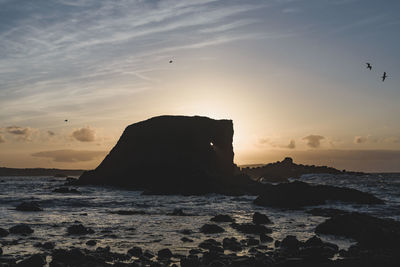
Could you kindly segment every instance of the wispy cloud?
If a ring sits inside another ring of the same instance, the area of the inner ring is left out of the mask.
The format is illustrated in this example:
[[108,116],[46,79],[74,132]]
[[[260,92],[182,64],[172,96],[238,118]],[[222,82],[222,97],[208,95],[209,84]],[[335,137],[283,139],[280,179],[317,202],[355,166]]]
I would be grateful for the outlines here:
[[[266,3],[254,2],[238,2],[227,5],[219,0],[197,1],[104,1],[82,0],[59,0],[54,2],[43,2],[33,5],[27,2],[18,3],[21,16],[12,16],[16,3],[12,1],[4,3],[1,8],[10,12],[9,23],[0,29],[0,114],[7,110],[8,118],[17,117],[21,111],[28,116],[33,116],[29,112],[33,106],[41,104],[45,114],[53,102],[57,107],[70,102],[78,103],[95,102],[111,95],[125,97],[142,92],[144,88],[150,88],[156,80],[151,73],[164,69],[157,61],[160,55],[180,50],[197,49],[247,39],[260,38],[261,34],[240,30],[245,26],[256,22],[254,18],[239,15],[266,7]],[[29,4],[29,12],[23,6]]]

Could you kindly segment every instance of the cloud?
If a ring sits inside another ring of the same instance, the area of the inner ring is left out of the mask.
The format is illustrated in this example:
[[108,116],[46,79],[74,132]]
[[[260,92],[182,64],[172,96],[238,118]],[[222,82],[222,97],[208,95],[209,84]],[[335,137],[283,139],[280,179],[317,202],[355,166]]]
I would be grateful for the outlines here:
[[6,131],[10,134],[17,136],[21,140],[28,141],[32,140],[30,138],[32,134],[36,131],[38,130],[27,127],[11,126],[7,127],[6,126]]
[[278,144],[277,142],[272,140],[269,138],[260,138],[258,142],[259,142],[260,145],[270,145],[272,147],[276,147],[290,149],[294,149],[296,147],[295,140],[291,139],[288,145],[286,145]]
[[0,143],[5,143],[5,141],[4,137],[0,134]]
[[93,129],[89,127],[85,127],[87,128],[82,128],[77,130],[72,133],[72,137],[77,140],[83,142],[91,142],[95,141],[96,134],[94,129]]
[[44,151],[31,154],[33,155],[31,156],[36,157],[49,158],[56,162],[62,162],[73,163],[78,162],[91,161],[100,157],[104,157],[107,153],[106,151],[88,151],[68,150],[57,150],[53,151]]
[[49,130],[47,132],[49,136],[54,136],[55,134],[53,131]]
[[390,136],[392,137],[388,137],[384,139],[384,142],[389,143],[400,143],[400,138],[396,136]]
[[296,140],[291,140],[290,142],[286,147],[290,149],[295,149],[296,146],[295,141]]
[[367,142],[368,140],[368,136],[355,136],[354,141],[354,143],[358,144],[362,144]]
[[320,147],[321,143],[321,140],[325,139],[325,137],[320,135],[309,135],[305,137],[302,139],[306,141],[308,146],[312,148],[316,148]]

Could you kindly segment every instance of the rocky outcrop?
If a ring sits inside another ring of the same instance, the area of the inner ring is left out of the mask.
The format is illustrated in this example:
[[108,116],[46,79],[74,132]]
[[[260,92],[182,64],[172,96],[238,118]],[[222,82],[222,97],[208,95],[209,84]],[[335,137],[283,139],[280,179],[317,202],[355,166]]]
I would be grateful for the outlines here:
[[142,189],[149,193],[171,194],[175,193],[184,194],[199,194],[213,192],[231,192],[241,187],[242,183],[247,183],[247,177],[233,177],[236,166],[232,163],[234,155],[232,146],[233,132],[233,124],[231,120],[214,120],[206,117],[166,116],[160,116],[128,126],[115,146],[99,166],[95,170],[86,172],[79,178],[78,184],[89,184],[121,186],[136,189]]
[[269,182],[288,182],[288,178],[300,178],[301,175],[308,174],[316,173],[321,174],[344,174],[361,175],[364,173],[358,172],[347,172],[344,170],[342,171],[331,167],[323,166],[308,165],[298,164],[294,163],[292,158],[286,157],[284,160],[271,163],[258,167],[250,167],[242,168],[242,172],[248,175],[256,180],[261,180]]
[[342,236],[352,238],[358,241],[360,246],[370,248],[400,248],[400,222],[390,219],[381,219],[365,214],[352,212],[354,213],[348,213],[335,216],[318,225],[316,229],[316,233]]
[[320,205],[324,204],[329,200],[361,204],[383,204],[383,201],[368,193],[367,193],[353,189],[324,185],[311,185],[304,182],[297,181],[289,183],[283,183],[276,185],[265,184],[260,195],[254,202],[254,203],[261,206],[268,206],[282,208],[300,208],[304,206]]

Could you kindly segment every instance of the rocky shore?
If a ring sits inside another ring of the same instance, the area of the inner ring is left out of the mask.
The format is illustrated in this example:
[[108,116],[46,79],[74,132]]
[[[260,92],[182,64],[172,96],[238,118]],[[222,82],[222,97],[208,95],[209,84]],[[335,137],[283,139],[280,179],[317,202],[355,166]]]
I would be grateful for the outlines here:
[[[281,240],[274,240],[268,235],[273,231],[267,226],[274,223],[269,219],[267,215],[255,212],[251,221],[244,223],[236,223],[233,218],[225,214],[220,214],[210,218],[210,222],[199,229],[187,229],[185,239],[190,243],[190,234],[197,231],[204,234],[204,240],[195,248],[190,250],[188,254],[184,255],[174,252],[174,246],[166,247],[157,251],[150,251],[137,246],[130,248],[125,251],[115,251],[109,247],[96,246],[97,242],[89,237],[94,231],[81,224],[76,224],[65,229],[67,235],[76,235],[86,240],[86,247],[58,248],[57,244],[51,241],[35,244],[43,251],[23,258],[16,258],[8,255],[0,247],[0,266],[25,266],[29,267],[44,266],[56,267],[79,266],[180,266],[184,267],[207,266],[334,266],[364,267],[369,266],[397,266],[400,261],[400,222],[385,219],[381,219],[364,214],[343,212],[334,216],[317,226],[315,236],[303,241],[298,240],[296,236],[290,235]],[[336,244],[322,241],[318,234],[330,234],[350,237],[355,239],[358,243],[345,250],[340,250]],[[0,228],[0,237],[11,235],[16,235],[28,238],[35,230],[25,224],[19,224],[7,230]],[[248,236],[240,241],[234,237],[219,238],[218,233],[228,230],[229,227]]]

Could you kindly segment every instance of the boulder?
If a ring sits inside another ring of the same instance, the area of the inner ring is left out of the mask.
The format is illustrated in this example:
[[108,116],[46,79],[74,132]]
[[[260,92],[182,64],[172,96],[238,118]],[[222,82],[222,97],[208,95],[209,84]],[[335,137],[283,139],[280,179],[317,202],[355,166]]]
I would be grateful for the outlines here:
[[326,234],[342,236],[355,239],[361,246],[371,248],[400,248],[400,222],[390,219],[381,219],[365,214],[354,212],[335,216],[318,225],[315,232],[321,234]]
[[21,211],[43,211],[43,210],[39,205],[37,202],[32,201],[30,202],[23,202],[16,207],[16,210]]
[[272,221],[265,215],[258,212],[255,212],[253,215],[252,219],[254,224],[272,224]]
[[142,248],[138,247],[134,247],[128,250],[128,255],[136,257],[140,257],[143,253]]
[[95,240],[88,240],[86,243],[87,246],[95,246],[97,243],[97,241]]
[[84,227],[82,224],[77,224],[75,225],[69,226],[67,229],[67,234],[70,235],[81,235],[92,234],[95,232],[92,229]]
[[213,239],[207,239],[200,243],[199,246],[200,248],[207,249],[210,253],[215,254],[223,253],[224,251],[225,250],[221,247],[221,243]]
[[19,267],[40,267],[45,265],[46,263],[45,259],[42,255],[38,254],[35,254],[21,261],[16,265]]
[[166,248],[159,250],[157,254],[158,258],[163,259],[168,259],[172,257],[173,255],[170,249]]
[[189,214],[187,214],[181,209],[175,208],[177,209],[175,209],[168,215],[177,216],[189,216]]
[[306,206],[319,205],[325,204],[327,200],[340,201],[348,203],[367,204],[383,204],[384,202],[371,194],[359,191],[354,189],[323,185],[312,185],[304,182],[297,181],[289,183],[283,183],[276,185],[265,184],[262,188],[262,193],[254,201],[255,205],[294,209]]
[[231,186],[235,186],[238,191],[240,183],[247,183],[251,179],[232,178],[236,167],[233,162],[233,124],[231,120],[214,120],[206,117],[168,116],[160,116],[133,124],[127,127],[118,142],[102,162],[95,170],[86,172],[78,179],[77,184],[115,185],[128,188],[141,189],[155,193],[166,194],[201,194],[215,192],[232,192]]
[[0,228],[0,237],[5,237],[9,235],[9,233],[6,229]]
[[273,240],[273,238],[269,236],[268,236],[265,234],[261,233],[259,237],[260,237],[260,241],[264,243],[267,242],[272,242]]
[[232,237],[233,238],[224,238],[223,241],[223,248],[226,250],[237,251],[241,251],[242,249],[242,245],[238,242],[236,238]]
[[28,226],[29,225],[23,224],[19,224],[15,226],[14,226],[9,229],[9,232],[13,234],[19,234],[28,235],[33,233],[35,231]]
[[283,249],[284,248],[292,250],[297,250],[302,244],[295,236],[289,235],[282,240],[280,245]]
[[225,232],[225,230],[221,227],[217,225],[213,224],[205,224],[200,228],[200,232],[204,233],[205,234],[212,234]]
[[235,222],[235,221],[231,216],[227,215],[217,215],[213,217],[210,220],[210,221],[215,222]]
[[191,239],[186,237],[182,237],[181,240],[181,241],[186,243],[191,242],[195,242]]

